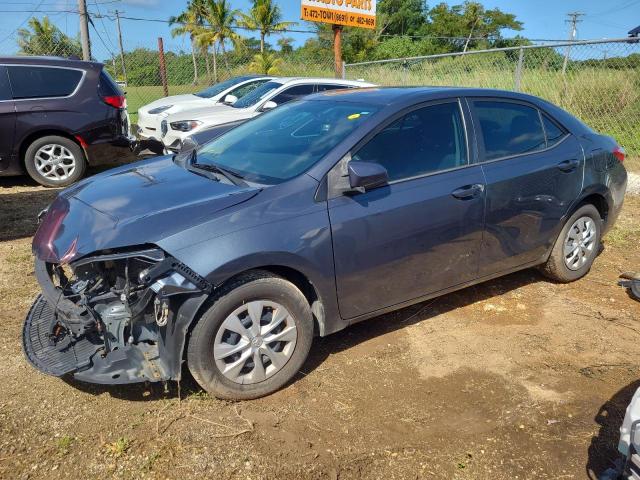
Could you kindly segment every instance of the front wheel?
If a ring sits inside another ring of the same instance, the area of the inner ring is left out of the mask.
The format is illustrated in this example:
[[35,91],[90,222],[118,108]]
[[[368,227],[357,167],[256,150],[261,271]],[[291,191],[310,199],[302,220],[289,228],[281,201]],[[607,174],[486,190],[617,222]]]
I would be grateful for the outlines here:
[[598,211],[593,205],[587,204],[579,208],[567,221],[555,243],[548,261],[541,268],[542,273],[554,280],[565,283],[578,280],[588,273],[599,251],[600,245],[602,220]]
[[50,187],[63,187],[68,186],[79,180],[84,174],[86,167],[86,160],[82,148],[70,139],[59,136],[46,136],[35,140],[30,144],[25,153],[25,166],[28,173],[34,180],[42,185]]
[[200,386],[218,398],[234,400],[254,399],[275,392],[291,380],[306,360],[313,338],[313,319],[308,301],[296,286],[284,279],[265,272],[251,272],[240,277],[224,288],[212,301],[212,306],[201,316],[192,333],[188,345],[187,362],[191,373]]

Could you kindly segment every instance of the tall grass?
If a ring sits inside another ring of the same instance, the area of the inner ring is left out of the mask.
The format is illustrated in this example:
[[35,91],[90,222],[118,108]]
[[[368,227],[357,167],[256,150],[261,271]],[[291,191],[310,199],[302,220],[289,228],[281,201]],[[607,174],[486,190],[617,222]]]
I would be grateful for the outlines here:
[[[564,76],[560,69],[524,68],[522,72],[520,91],[544,98],[572,113],[598,132],[612,136],[622,145],[631,157],[640,157],[640,77],[636,69],[612,69],[585,67],[569,69]],[[348,70],[348,78],[362,78],[381,85],[423,85],[477,87],[513,90],[515,86],[515,74],[513,62],[497,56],[494,60],[483,58],[480,62],[470,57],[447,58],[436,61],[423,61],[409,66],[398,63],[369,65],[353,67]]]

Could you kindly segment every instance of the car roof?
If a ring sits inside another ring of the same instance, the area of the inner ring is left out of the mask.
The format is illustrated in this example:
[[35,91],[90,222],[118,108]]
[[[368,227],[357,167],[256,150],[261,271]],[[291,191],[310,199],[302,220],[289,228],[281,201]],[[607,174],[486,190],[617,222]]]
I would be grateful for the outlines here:
[[360,81],[349,80],[329,77],[275,77],[272,81],[288,85],[293,83],[300,84],[318,83],[343,85],[364,86],[373,86],[373,84]]
[[431,86],[423,87],[370,87],[359,89],[339,90],[322,92],[311,95],[307,98],[315,100],[344,101],[361,102],[380,105],[387,105],[401,103],[415,103],[443,98],[467,96],[497,97],[539,102],[540,98],[517,92],[494,89],[463,87]]
[[0,64],[23,65],[38,65],[53,66],[88,69],[89,68],[102,68],[103,64],[99,62],[88,62],[77,59],[73,59],[61,57],[49,56],[0,56]]

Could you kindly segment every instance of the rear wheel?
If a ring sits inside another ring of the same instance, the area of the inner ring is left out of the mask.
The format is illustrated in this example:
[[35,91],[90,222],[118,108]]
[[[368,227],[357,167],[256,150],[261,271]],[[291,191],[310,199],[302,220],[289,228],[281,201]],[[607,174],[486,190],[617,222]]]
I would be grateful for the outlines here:
[[600,247],[601,229],[602,220],[598,211],[592,204],[582,206],[569,218],[555,243],[548,261],[541,267],[541,271],[550,278],[563,283],[574,281],[586,275],[590,269],[598,253]]
[[59,136],[47,136],[38,139],[31,143],[25,152],[25,166],[28,173],[34,180],[42,185],[52,187],[64,187],[70,185],[80,179],[84,174],[86,167],[86,160],[83,151],[79,145],[67,138]]
[[191,335],[188,346],[187,362],[192,375],[203,388],[218,398],[237,400],[257,398],[274,392],[286,384],[298,371],[308,356],[313,336],[313,323],[311,310],[307,300],[297,287],[288,281],[265,272],[252,272],[240,277],[222,290],[212,301],[212,305],[200,318]]

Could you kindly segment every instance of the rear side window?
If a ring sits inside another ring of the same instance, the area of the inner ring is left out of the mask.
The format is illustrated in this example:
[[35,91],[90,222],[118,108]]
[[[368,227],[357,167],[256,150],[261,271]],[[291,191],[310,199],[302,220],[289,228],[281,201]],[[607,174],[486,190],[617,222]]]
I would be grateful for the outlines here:
[[474,108],[481,127],[485,150],[485,160],[489,160],[537,151],[546,148],[545,136],[539,114],[537,109],[517,103],[494,101],[474,101]]
[[13,93],[13,98],[18,99],[57,97],[64,97],[73,93],[77,87],[83,75],[83,71],[63,68],[49,67],[25,66],[7,66]]
[[330,90],[342,89],[351,88],[350,86],[333,84],[318,84],[317,87],[317,92],[329,91]]
[[313,93],[314,85],[310,84],[305,85],[300,85],[294,86],[285,90],[276,96],[273,100],[277,105],[281,105],[288,102],[296,99],[303,96],[309,95]]
[[259,81],[250,82],[240,86],[228,93],[237,97],[238,99],[243,97],[253,91],[261,85],[267,82],[267,80],[257,80]]
[[0,66],[0,100],[12,100],[12,95],[10,85],[6,68],[4,66]]
[[467,165],[467,151],[461,111],[458,102],[451,102],[421,108],[410,113],[392,123],[379,133],[353,156],[353,160],[378,163],[386,168],[391,181],[405,179]]
[[567,135],[567,132],[548,117],[543,114],[542,117],[547,140],[547,147],[551,147],[557,143]]
[[106,70],[102,70],[100,74],[98,87],[100,95],[104,97],[107,96],[118,96],[122,95],[121,89],[118,85],[112,78]]

